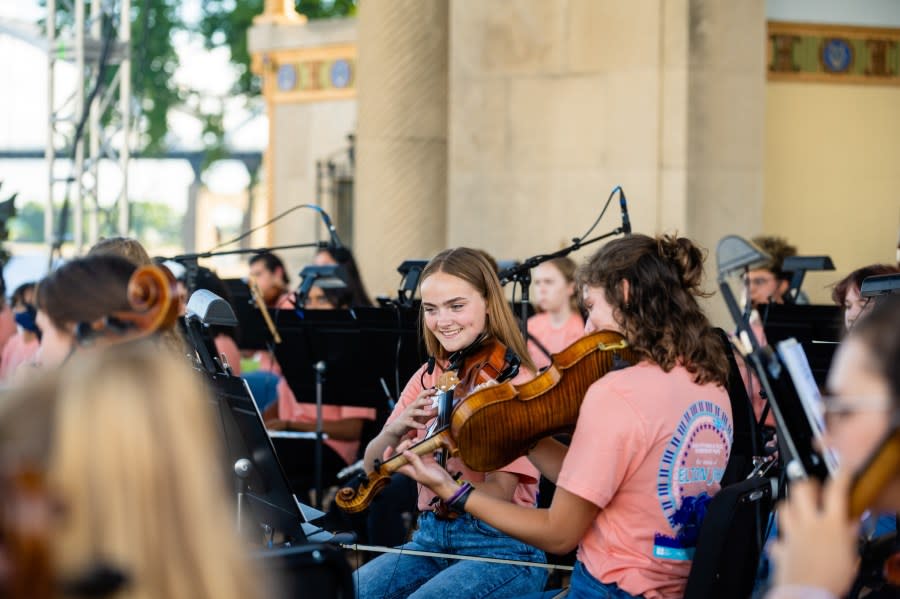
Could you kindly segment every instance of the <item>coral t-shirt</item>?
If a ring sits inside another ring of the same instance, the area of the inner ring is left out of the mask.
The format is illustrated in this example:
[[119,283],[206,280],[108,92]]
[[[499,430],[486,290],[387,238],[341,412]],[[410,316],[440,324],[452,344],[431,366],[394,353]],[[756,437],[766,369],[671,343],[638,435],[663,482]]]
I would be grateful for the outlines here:
[[224,355],[234,375],[241,376],[241,369],[240,352],[234,339],[227,334],[221,333],[214,338],[214,344],[219,355]]
[[[316,423],[316,403],[297,402],[294,394],[283,377],[279,381],[277,386],[278,418],[295,422]],[[366,420],[374,420],[376,416],[374,408],[328,404],[322,404],[322,415],[323,421],[334,421],[352,418],[358,418]],[[328,438],[323,442],[341,456],[348,465],[356,461],[360,442]]]
[[[513,503],[529,507],[535,506],[540,473],[526,457],[521,457],[499,470],[515,474],[520,478],[513,497]],[[397,418],[409,404],[413,402],[422,390],[434,387],[443,371],[440,366],[435,367],[433,374],[427,374],[427,365],[423,365],[409,380],[387,422],[391,422]],[[453,474],[460,472],[462,479],[475,483],[484,482],[486,474],[471,470],[458,458],[448,458],[446,469]],[[431,502],[436,495],[427,488],[419,484],[418,505],[419,511],[428,511],[432,509]],[[523,368],[511,382],[520,384],[533,378],[533,374]],[[407,437],[422,440],[435,419],[431,420],[425,430],[416,430],[415,434],[409,433]],[[389,449],[385,453],[385,459],[393,452]]]
[[35,357],[40,347],[40,342],[36,335],[32,335],[31,339],[26,341],[24,334],[18,333],[9,339],[4,347],[0,356],[0,380],[9,380],[20,365],[32,361]]
[[[760,396],[761,384],[755,373],[749,368],[744,359],[739,353],[735,351],[735,357],[741,377],[752,406],[757,423],[758,422],[766,405],[767,401]],[[758,311],[752,310],[750,320],[750,327],[761,348],[768,345],[767,338]],[[773,427],[775,426],[774,416],[770,410],[764,424]]]
[[4,303],[3,307],[0,311],[0,352],[6,344],[17,332],[17,325],[15,321],[14,315],[8,303]]
[[[579,313],[572,313],[567,321],[559,328],[553,326],[549,313],[539,313],[528,319],[528,333],[532,336],[552,354],[560,352],[579,339],[584,336],[584,322]],[[533,342],[529,340],[528,347],[529,354],[539,369],[549,365],[550,360],[542,350]]]
[[648,599],[682,597],[687,579],[702,515],[709,498],[718,492],[731,447],[733,431],[730,403],[724,387],[711,384],[698,385],[681,365],[666,373],[655,364],[644,362],[605,375],[589,388],[581,408],[573,437],[556,485],[602,508],[577,548],[579,559],[593,576],[604,583],[614,583],[631,595],[643,595]]

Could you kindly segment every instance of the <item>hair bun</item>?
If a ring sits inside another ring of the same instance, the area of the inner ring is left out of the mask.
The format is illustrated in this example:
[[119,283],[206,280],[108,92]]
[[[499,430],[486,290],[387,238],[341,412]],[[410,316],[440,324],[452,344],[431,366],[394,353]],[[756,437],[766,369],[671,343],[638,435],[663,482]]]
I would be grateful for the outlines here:
[[661,258],[667,261],[675,270],[684,288],[695,294],[702,294],[700,287],[703,274],[703,264],[705,257],[705,251],[693,243],[690,239],[683,237],[676,237],[672,235],[662,235],[657,238],[657,250]]

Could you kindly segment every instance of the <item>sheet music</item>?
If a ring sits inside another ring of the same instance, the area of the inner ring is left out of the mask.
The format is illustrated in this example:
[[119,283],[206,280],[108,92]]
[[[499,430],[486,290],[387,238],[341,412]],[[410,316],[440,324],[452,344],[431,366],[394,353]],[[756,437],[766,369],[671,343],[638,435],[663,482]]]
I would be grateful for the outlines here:
[[796,339],[790,338],[777,343],[777,349],[779,357],[786,367],[796,390],[805,414],[812,430],[814,437],[823,451],[823,457],[829,472],[833,474],[837,467],[837,461],[833,453],[826,449],[824,441],[825,426],[823,401],[803,347]]

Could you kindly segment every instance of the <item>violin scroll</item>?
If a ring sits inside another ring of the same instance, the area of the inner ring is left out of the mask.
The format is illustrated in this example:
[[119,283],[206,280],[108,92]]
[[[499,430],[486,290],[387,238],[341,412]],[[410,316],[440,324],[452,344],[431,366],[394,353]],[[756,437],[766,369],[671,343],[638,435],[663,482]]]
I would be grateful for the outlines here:
[[347,513],[358,513],[366,509],[369,505],[374,497],[384,489],[390,482],[390,474],[381,472],[377,470],[368,475],[357,487],[349,486],[341,488],[336,495],[335,500],[340,508]]
[[[368,507],[372,500],[390,481],[391,474],[409,462],[402,454],[397,454],[381,464],[356,488],[350,486],[340,489],[335,498],[336,502],[341,509],[350,513],[359,513]],[[433,435],[408,448],[409,451],[421,456],[443,448],[455,453],[448,429],[444,427]]]
[[127,289],[127,298],[133,310],[126,312],[119,312],[113,315],[116,319],[133,324],[140,333],[147,334],[172,328],[177,320],[179,311],[175,278],[169,270],[153,265],[147,265],[138,268],[131,276]]

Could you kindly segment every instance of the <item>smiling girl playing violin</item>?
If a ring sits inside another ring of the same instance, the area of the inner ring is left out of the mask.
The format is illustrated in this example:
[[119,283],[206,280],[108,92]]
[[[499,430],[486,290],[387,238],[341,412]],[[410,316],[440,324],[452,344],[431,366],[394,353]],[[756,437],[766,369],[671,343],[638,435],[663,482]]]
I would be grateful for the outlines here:
[[[520,374],[512,381],[519,382],[532,378],[534,369],[494,270],[482,253],[468,248],[457,248],[444,251],[430,261],[421,275],[422,321],[426,347],[435,360],[433,368],[423,365],[411,378],[381,433],[368,445],[365,455],[365,468],[371,473],[376,460],[386,457],[390,449],[423,437],[438,413],[433,404],[436,383],[450,361],[492,340],[500,342],[521,360]],[[359,598],[396,598],[409,596],[442,598],[513,597],[543,589],[546,579],[546,569],[467,560],[455,560],[399,554],[385,554],[361,567],[355,576]],[[421,511],[416,532],[403,549],[538,562],[546,562],[543,552],[512,538],[473,516],[456,513],[445,515],[435,509],[434,493],[420,487],[418,506]],[[462,478],[497,503],[526,511],[534,511],[539,472],[523,457],[496,472],[477,473],[468,469],[457,459],[451,458],[440,472],[452,482],[451,473],[462,472]]]
[[593,329],[619,331],[643,359],[633,366],[607,373],[590,387],[584,399],[569,449],[551,438],[541,440],[528,456],[542,474],[558,484],[550,508],[533,510],[501,501],[480,489],[466,490],[430,461],[406,452],[411,464],[400,470],[432,489],[438,496],[502,531],[550,552],[563,554],[578,546],[578,557],[568,597],[617,597],[675,598],[683,595],[699,526],[707,501],[717,492],[732,444],[731,406],[724,386],[728,370],[721,344],[697,302],[704,253],[690,241],[683,238],[630,235],[603,246],[579,272],[579,283]]

